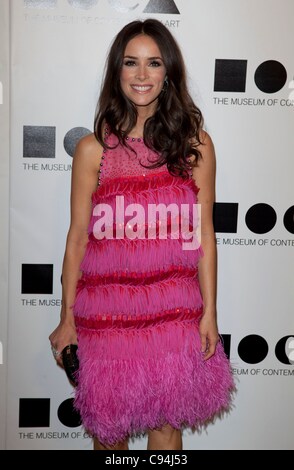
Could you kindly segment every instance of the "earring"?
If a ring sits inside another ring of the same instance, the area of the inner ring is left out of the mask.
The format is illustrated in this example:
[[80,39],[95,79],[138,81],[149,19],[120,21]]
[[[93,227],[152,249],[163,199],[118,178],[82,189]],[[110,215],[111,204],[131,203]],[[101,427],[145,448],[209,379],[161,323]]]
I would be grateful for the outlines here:
[[169,78],[165,77],[163,86],[162,91],[163,92],[165,92],[167,89],[169,84],[168,79]]

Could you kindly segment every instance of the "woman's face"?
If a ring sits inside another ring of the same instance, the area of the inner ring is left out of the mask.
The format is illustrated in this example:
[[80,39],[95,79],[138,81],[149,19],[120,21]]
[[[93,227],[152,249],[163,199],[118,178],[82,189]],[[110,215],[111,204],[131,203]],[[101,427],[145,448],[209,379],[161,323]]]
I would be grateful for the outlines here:
[[141,34],[130,40],[126,47],[124,55],[120,78],[120,82],[122,90],[126,97],[135,104],[139,112],[144,110],[144,114],[152,115],[156,111],[158,97],[162,90],[164,84],[164,80],[166,76],[166,69],[159,49],[155,41],[148,35]]

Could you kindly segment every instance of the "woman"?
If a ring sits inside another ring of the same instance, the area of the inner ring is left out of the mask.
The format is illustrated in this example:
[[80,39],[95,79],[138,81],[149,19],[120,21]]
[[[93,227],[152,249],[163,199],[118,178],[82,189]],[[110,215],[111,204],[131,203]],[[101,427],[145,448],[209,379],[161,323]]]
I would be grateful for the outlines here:
[[[213,144],[208,134],[202,130],[202,115],[188,94],[182,56],[178,46],[168,29],[155,19],[129,23],[117,35],[111,48],[95,120],[95,132],[78,142],[73,163],[71,203],[71,220],[63,266],[63,299],[60,324],[50,337],[57,361],[61,364],[60,352],[69,343],[78,343],[80,364],[75,404],[81,414],[84,426],[96,437],[95,449],[128,449],[128,437],[148,432],[148,449],[182,449],[181,428],[200,426],[228,407],[233,384],[229,364],[219,341],[216,317],[216,248],[212,217],[214,197],[215,159]],[[199,215],[195,210],[197,200],[201,207],[201,246],[195,242],[195,220]]]

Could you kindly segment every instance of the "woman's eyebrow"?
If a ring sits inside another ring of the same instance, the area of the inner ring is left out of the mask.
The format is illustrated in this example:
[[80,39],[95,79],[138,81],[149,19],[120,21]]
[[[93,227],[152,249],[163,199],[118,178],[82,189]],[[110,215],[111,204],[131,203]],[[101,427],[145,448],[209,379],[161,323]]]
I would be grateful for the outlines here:
[[[124,56],[124,58],[135,59],[133,60],[138,60],[138,57],[129,55],[125,55],[127,56]],[[155,57],[150,57],[146,59],[148,60],[153,60],[157,59],[164,60],[159,56],[153,56]]]

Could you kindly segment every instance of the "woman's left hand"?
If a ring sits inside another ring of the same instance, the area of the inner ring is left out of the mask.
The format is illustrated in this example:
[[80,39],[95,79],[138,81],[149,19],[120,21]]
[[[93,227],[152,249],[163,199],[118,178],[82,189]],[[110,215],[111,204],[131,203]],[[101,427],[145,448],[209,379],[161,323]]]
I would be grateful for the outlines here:
[[203,316],[200,321],[199,330],[201,341],[201,352],[204,353],[204,360],[207,360],[215,354],[216,346],[219,340],[219,336],[217,324],[216,320],[216,316],[211,314],[207,312]]

